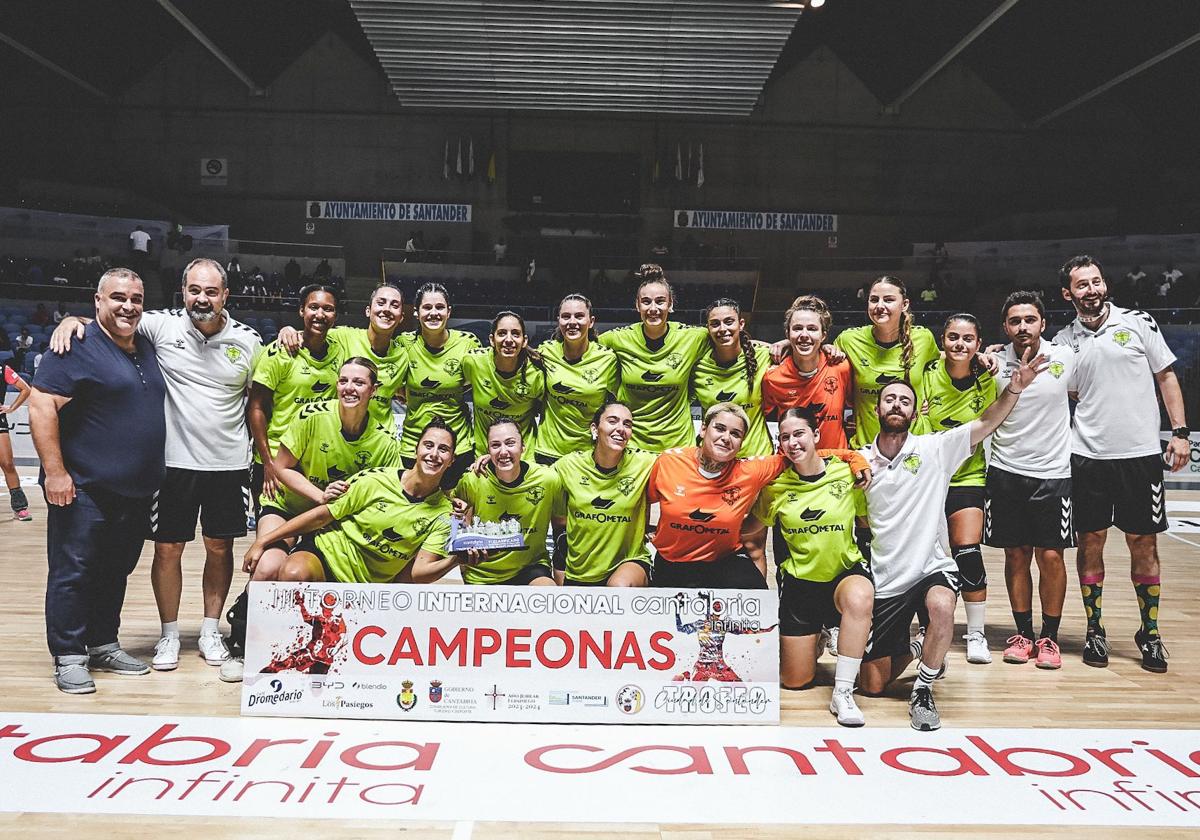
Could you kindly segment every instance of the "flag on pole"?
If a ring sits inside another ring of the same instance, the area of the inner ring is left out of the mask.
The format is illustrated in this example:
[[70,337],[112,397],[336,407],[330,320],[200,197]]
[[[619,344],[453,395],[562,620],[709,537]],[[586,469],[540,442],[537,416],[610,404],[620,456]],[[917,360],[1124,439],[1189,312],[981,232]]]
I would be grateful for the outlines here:
[[490,153],[487,169],[487,180],[489,184],[494,184],[496,180],[496,158],[494,150]]
[[463,172],[463,163],[461,137],[458,141],[456,165],[456,174],[461,175]]
[[690,140],[688,145],[687,168],[687,180],[691,181],[692,173],[692,145]]
[[448,179],[449,175],[448,138],[445,142],[443,168],[442,176],[444,180]]
[[703,186],[705,182],[704,167],[704,148],[702,143],[700,142],[698,152],[698,163],[697,186],[698,188]]
[[677,142],[675,169],[674,175],[677,181],[681,181],[683,178],[681,145]]
[[470,177],[473,177],[475,173],[475,161],[473,141],[473,136],[469,140],[469,156],[468,173]]

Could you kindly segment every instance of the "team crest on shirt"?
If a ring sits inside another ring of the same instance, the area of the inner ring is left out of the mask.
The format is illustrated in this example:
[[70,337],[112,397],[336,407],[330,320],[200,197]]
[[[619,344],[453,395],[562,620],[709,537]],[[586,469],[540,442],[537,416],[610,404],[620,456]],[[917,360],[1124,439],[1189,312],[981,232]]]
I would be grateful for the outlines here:
[[918,454],[914,453],[905,457],[902,462],[902,467],[914,475],[918,474],[920,468],[922,463],[921,457]]
[[831,495],[840,500],[845,497],[850,488],[850,486],[848,482],[841,480],[837,480],[832,482],[828,485],[828,489]]
[[623,495],[628,496],[634,491],[635,483],[633,479],[629,477],[622,477],[617,483],[617,488]]
[[832,394],[836,392],[838,385],[837,377],[832,376],[826,376],[823,381],[823,390],[827,393]]
[[368,450],[360,450],[355,453],[354,461],[359,470],[366,468],[370,460],[371,454]]
[[231,345],[225,347],[224,354],[231,363],[236,363],[242,356],[242,351],[238,347]]
[[525,493],[527,499],[530,504],[537,504],[542,501],[545,495],[544,488],[539,486],[533,486],[535,487],[528,488]]
[[1051,362],[1047,369],[1050,374],[1056,379],[1059,379],[1065,371],[1065,366],[1060,362],[1054,361],[1056,362]]
[[461,362],[457,359],[447,359],[443,365],[443,370],[452,375],[457,375],[461,369]]
[[741,488],[736,486],[728,488],[722,492],[722,500],[728,505],[732,507],[738,500],[741,496]]
[[529,396],[530,390],[527,384],[523,382],[519,382],[514,386],[514,391],[517,396],[524,398]]
[[597,371],[589,368],[581,371],[580,373],[582,377],[586,382],[591,383],[595,382],[599,375]]
[[983,410],[984,404],[984,399],[982,393],[976,393],[972,398],[970,404],[973,412],[979,413]]
[[[416,520],[413,525],[413,529],[416,534],[422,532],[426,529],[430,522],[429,518],[424,517]],[[395,537],[394,539],[399,539],[399,537]]]
[[678,368],[684,361],[683,356],[677,352],[672,352],[665,357],[664,363],[673,370]]
[[1126,346],[1132,338],[1132,334],[1129,330],[1121,329],[1113,332],[1113,340],[1122,348]]

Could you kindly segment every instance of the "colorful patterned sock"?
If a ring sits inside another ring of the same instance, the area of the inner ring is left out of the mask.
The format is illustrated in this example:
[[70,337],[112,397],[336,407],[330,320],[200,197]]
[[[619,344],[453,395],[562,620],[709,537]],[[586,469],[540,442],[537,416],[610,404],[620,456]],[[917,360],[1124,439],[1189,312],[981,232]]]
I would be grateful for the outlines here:
[[1102,602],[1103,574],[1094,576],[1080,576],[1080,587],[1089,631],[1104,634],[1104,630],[1102,618]]
[[1159,635],[1157,623],[1161,586],[1160,576],[1143,576],[1133,575],[1132,579],[1134,584],[1141,620],[1141,626],[1145,635],[1152,636]]

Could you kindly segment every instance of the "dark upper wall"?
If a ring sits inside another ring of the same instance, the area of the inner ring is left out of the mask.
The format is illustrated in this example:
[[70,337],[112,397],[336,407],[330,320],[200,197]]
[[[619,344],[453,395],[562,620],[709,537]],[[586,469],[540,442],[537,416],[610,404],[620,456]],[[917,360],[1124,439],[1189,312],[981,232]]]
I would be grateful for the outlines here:
[[[415,224],[373,222],[318,222],[315,237],[304,236],[305,198],[467,202],[474,206],[473,225],[422,225],[427,240],[446,234],[455,250],[488,244],[501,230],[506,207],[505,152],[510,149],[636,152],[642,157],[642,246],[671,233],[671,210],[679,208],[803,210],[840,214],[839,250],[828,251],[825,235],[709,231],[708,242],[762,258],[772,276],[787,276],[790,261],[804,256],[903,253],[910,241],[958,237],[987,222],[1028,211],[1116,204],[1152,177],[1148,156],[1137,151],[1144,139],[1116,115],[1107,115],[1101,131],[1083,130],[1074,122],[1034,132],[964,64],[954,63],[910,99],[898,115],[882,114],[879,102],[829,49],[819,48],[768,87],[755,114],[739,121],[672,120],[567,114],[474,115],[407,111],[398,104],[379,71],[332,33],[322,38],[272,82],[268,97],[256,98],[196,43],[173,52],[112,104],[101,104],[76,95],[46,96],[5,108],[22,129],[10,155],[9,189],[24,175],[121,184],[174,207],[195,222],[229,222],[237,237],[345,245],[352,271],[368,272],[383,247],[399,247]],[[444,142],[472,135],[476,140],[476,180],[441,179]],[[705,145],[705,187],[678,183],[670,176],[676,142]],[[201,187],[198,161],[205,156],[229,158],[228,186]],[[482,177],[492,137],[497,149],[499,181],[490,187]],[[656,184],[649,178],[657,153],[664,178]]]

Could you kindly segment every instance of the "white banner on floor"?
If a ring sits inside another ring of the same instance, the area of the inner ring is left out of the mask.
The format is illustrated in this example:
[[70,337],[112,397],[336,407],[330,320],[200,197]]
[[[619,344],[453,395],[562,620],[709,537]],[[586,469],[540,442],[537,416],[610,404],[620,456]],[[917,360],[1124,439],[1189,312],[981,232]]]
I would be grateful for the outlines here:
[[779,722],[777,595],[771,590],[691,590],[686,594],[655,589],[372,585],[259,583],[251,586],[242,712],[251,715],[459,721],[770,724]]
[[637,727],[408,723],[227,718],[79,715],[0,712],[0,812],[117,813],[172,816],[645,823],[1092,825],[1200,827],[1200,730],[978,729],[917,733],[907,729],[692,727]]

